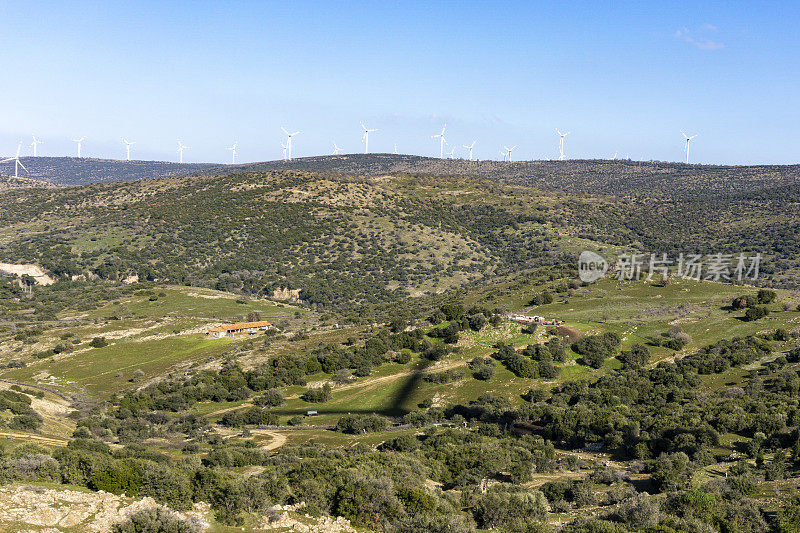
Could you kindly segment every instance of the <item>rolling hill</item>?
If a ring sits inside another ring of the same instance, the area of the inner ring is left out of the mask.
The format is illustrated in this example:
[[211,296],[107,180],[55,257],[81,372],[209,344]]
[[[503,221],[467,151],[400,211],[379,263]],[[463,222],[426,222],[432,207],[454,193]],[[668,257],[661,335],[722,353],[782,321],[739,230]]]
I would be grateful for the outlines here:
[[[85,158],[63,157],[22,157],[21,161],[29,171],[25,177],[61,185],[78,185],[117,181],[126,181],[192,174],[204,170],[221,166],[217,164],[178,163],[158,161],[133,161]],[[13,175],[13,163],[2,163],[0,167],[0,174]]]
[[776,186],[800,184],[800,165],[725,166],[721,165],[701,165],[666,162],[649,162],[622,160],[549,160],[513,162],[452,160],[406,155],[380,154],[348,154],[348,155],[301,158],[286,162],[279,161],[241,165],[242,170],[300,170],[333,175],[365,176],[369,177],[400,174],[446,176],[465,176],[503,180],[540,189],[576,194],[614,195],[643,197],[676,198],[706,197],[756,191]]

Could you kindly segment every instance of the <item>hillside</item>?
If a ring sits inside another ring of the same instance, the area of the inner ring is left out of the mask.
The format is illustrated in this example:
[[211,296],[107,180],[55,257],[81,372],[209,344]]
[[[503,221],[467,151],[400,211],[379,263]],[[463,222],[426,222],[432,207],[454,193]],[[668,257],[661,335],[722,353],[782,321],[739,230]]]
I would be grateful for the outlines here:
[[[204,170],[221,166],[217,164],[178,163],[159,161],[133,161],[85,158],[63,157],[21,157],[21,161],[29,171],[25,177],[61,185],[77,185],[117,181],[126,181],[192,174]],[[14,175],[13,162],[0,164],[0,174]]]
[[625,195],[640,197],[685,198],[735,194],[800,183],[800,165],[731,166],[616,160],[552,160],[512,162],[452,160],[406,155],[380,154],[349,154],[338,156],[324,156],[295,159],[287,162],[277,161],[238,166],[244,170],[300,170],[335,175],[366,176],[372,177],[390,174],[453,176],[499,179],[540,189],[576,194]]
[[793,288],[800,268],[800,210],[798,185],[736,195],[689,199],[625,198],[556,193],[489,179],[403,175],[368,178],[328,177],[306,172],[260,171],[94,185],[56,189],[10,189],[0,195],[0,262],[39,264],[54,275],[115,280],[137,276],[139,280],[156,280],[269,296],[279,289],[299,290],[307,303],[338,306],[384,302],[446,291],[517,271],[558,263],[572,263],[583,248],[601,251],[612,260],[620,250],[667,254],[762,253],[762,283]]

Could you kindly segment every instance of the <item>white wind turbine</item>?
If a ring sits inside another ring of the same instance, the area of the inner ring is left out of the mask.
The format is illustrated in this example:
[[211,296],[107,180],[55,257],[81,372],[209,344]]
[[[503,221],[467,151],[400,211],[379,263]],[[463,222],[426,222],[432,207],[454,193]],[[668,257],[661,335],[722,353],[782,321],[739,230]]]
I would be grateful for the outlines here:
[[453,147],[451,151],[447,153],[448,158],[450,159],[454,159],[454,155],[455,147]]
[[18,170],[20,166],[28,173],[27,169],[21,162],[19,158],[23,141],[20,141],[18,145],[17,151],[15,157],[2,160],[0,160],[0,163],[4,163],[14,161],[15,165],[14,176],[16,179],[18,176]]
[[337,155],[341,152],[344,151],[334,142],[334,149],[332,153],[332,155]]
[[77,157],[80,158],[81,156],[81,151],[82,143],[86,138],[85,136],[78,139],[72,139],[74,140],[72,141],[77,143]]
[[444,145],[447,144],[445,137],[445,135],[446,123],[444,123],[441,133],[436,135],[432,135],[431,138],[440,138],[440,158],[444,158]]
[[39,140],[35,135],[32,135],[33,140],[31,144],[33,148],[33,157],[37,157],[37,145],[39,144],[43,144],[43,141]]
[[463,147],[464,148],[469,150],[469,160],[472,161],[473,159],[473,149],[476,143],[475,139],[471,145],[462,145]]
[[685,139],[686,144],[684,150],[686,154],[686,162],[688,165],[689,161],[689,145],[691,140],[695,138],[699,134],[695,134],[691,136],[687,136],[681,129],[681,132]]
[[503,151],[504,150],[499,150],[499,154],[503,156],[503,161],[507,161],[508,155],[509,155],[508,153]]
[[397,155],[398,153],[397,144],[395,141],[394,145],[394,149],[393,154]]
[[235,141],[231,147],[225,149],[232,151],[232,164],[235,164],[235,159],[237,151],[238,143],[238,141]]
[[132,145],[136,143],[135,141],[133,142],[129,141],[124,138],[123,137],[122,141],[126,146],[126,160],[130,161],[130,150]]
[[567,158],[566,157],[564,153],[564,147],[565,137],[569,135],[572,132],[568,132],[563,134],[557,129],[556,130],[557,132],[560,137],[559,144],[559,160],[563,160]]
[[517,148],[518,145],[514,145],[513,147],[509,148],[505,146],[504,147],[506,151],[507,157],[507,159],[510,163],[512,160],[512,154],[513,150]]
[[617,159],[618,151],[615,151],[615,152],[612,158],[610,159],[615,160]]
[[177,151],[179,154],[179,163],[183,164],[183,152],[185,149],[189,149],[189,147],[182,144],[181,140],[177,139],[178,146]]
[[291,147],[292,149],[292,137],[300,133],[300,131],[292,132],[294,133],[289,133],[285,128],[281,127],[282,131],[287,135],[287,139],[286,146],[282,145],[284,149],[284,160],[291,160],[292,158]]
[[362,142],[366,143],[365,144],[365,154],[368,154],[368,144],[369,134],[378,131],[378,129],[367,129],[364,125],[362,121],[360,124],[362,127],[364,131],[362,138]]

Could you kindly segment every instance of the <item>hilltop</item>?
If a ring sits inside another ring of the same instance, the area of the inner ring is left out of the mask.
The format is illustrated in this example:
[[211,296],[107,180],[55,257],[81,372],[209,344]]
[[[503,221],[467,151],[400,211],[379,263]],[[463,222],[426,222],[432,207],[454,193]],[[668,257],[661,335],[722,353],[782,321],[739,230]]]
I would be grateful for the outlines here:
[[347,155],[311,157],[238,166],[243,170],[300,170],[332,175],[366,176],[370,177],[401,174],[498,179],[539,189],[576,194],[623,195],[642,197],[677,198],[704,197],[752,192],[782,185],[800,184],[800,165],[767,165],[745,166],[703,165],[653,161],[608,160],[551,160],[506,162],[489,160],[483,161],[452,160],[408,155],[380,154],[349,154]]
[[[377,177],[388,175],[463,177],[501,180],[538,189],[573,194],[608,195],[681,199],[734,195],[800,184],[800,165],[765,165],[743,166],[703,165],[651,161],[609,160],[521,161],[517,162],[452,160],[408,155],[382,154],[348,154],[335,156],[321,156],[235,165],[203,164],[197,163],[187,164],[153,161],[131,161],[62,157],[21,158],[31,172],[26,177],[62,185],[77,185],[115,181],[127,181],[196,174],[211,175],[238,172],[295,171],[311,172],[326,177]],[[13,173],[12,163],[0,164],[0,173]]]
[[[148,179],[191,174],[221,166],[217,164],[197,163],[178,163],[159,161],[133,161],[87,158],[61,157],[23,157],[19,159],[30,172],[25,177],[61,185],[78,185],[94,183]],[[13,162],[0,164],[0,174],[14,175]]]

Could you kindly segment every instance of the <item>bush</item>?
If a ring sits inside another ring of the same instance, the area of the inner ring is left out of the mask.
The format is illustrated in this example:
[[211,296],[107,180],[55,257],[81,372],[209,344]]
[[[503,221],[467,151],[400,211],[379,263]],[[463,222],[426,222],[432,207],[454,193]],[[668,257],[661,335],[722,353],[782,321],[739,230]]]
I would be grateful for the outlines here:
[[179,519],[176,514],[162,507],[155,507],[138,511],[131,515],[127,520],[112,527],[112,533],[194,533],[200,529],[193,526]]
[[589,336],[582,337],[572,344],[572,350],[583,356],[584,363],[594,368],[600,368],[606,357],[610,357],[619,346],[621,339],[616,333],[609,332],[601,335]]
[[760,289],[757,294],[757,300],[759,304],[768,304],[774,301],[777,297],[777,293],[774,291],[766,289]]
[[310,388],[301,395],[301,399],[307,402],[314,403],[324,403],[331,399],[331,386],[329,383],[325,383],[322,388]]
[[352,434],[358,434],[384,430],[388,424],[387,420],[383,417],[375,414],[363,415],[358,415],[350,414],[340,418],[335,427],[335,431]]
[[89,344],[89,345],[94,348],[100,348],[104,347],[108,345],[108,341],[103,337],[96,337],[91,340]]
[[768,316],[769,312],[768,308],[764,306],[755,306],[747,309],[745,313],[745,319],[748,321],[755,321]]
[[645,346],[638,344],[634,344],[629,351],[621,351],[618,358],[623,364],[625,368],[638,368],[646,364],[650,357],[649,349]]
[[530,300],[529,305],[534,305],[538,306],[553,303],[554,299],[553,295],[547,291],[543,291],[543,292],[535,296]]

